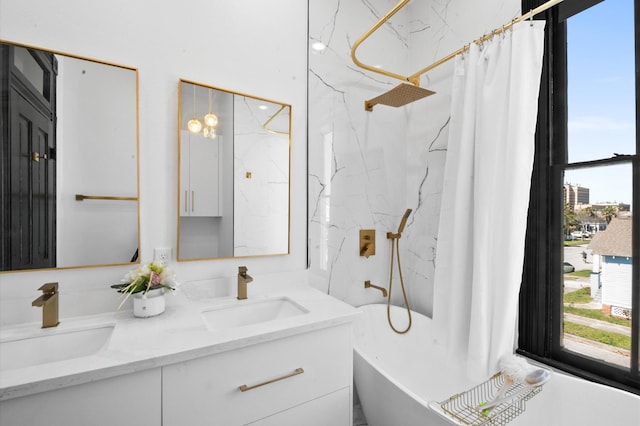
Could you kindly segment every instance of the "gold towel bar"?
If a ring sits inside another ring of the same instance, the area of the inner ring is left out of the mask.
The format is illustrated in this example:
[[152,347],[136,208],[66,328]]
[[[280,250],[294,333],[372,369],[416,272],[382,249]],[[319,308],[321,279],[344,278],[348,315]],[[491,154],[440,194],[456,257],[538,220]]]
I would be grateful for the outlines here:
[[97,196],[77,194],[75,196],[76,201],[91,200],[105,200],[128,201],[136,201],[139,199],[136,197],[128,197],[106,196]]
[[259,387],[279,381],[298,375],[304,373],[304,371],[302,368],[298,368],[293,372],[288,374],[280,377],[263,382],[251,386],[243,385],[239,386],[240,392],[245,392]]

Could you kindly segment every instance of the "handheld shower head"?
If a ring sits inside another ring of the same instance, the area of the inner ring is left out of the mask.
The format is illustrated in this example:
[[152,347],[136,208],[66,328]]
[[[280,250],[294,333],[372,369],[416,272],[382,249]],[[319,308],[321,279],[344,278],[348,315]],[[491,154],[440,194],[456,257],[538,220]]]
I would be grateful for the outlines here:
[[410,214],[411,214],[412,210],[411,208],[408,208],[405,212],[402,218],[398,229],[397,234],[401,234],[403,232],[406,225],[406,223]]
[[405,211],[405,212],[402,218],[397,231],[396,233],[388,232],[387,233],[387,238],[390,239],[399,239],[406,225],[407,220],[410,215],[413,209],[409,208]]

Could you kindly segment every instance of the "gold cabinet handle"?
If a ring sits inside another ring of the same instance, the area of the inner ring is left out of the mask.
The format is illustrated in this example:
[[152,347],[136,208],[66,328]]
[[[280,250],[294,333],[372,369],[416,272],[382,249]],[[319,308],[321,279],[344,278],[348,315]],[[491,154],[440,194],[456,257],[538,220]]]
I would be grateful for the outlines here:
[[273,383],[279,381],[304,373],[304,371],[302,368],[298,368],[293,372],[280,377],[263,382],[253,385],[249,386],[245,384],[238,387],[242,393],[259,387]]
[[192,194],[191,207],[191,211],[194,212],[195,210],[195,192],[196,191],[192,190]]
[[75,194],[75,201],[92,200],[101,200],[124,201],[136,201],[139,199],[136,197],[110,196],[98,195],[91,195]]

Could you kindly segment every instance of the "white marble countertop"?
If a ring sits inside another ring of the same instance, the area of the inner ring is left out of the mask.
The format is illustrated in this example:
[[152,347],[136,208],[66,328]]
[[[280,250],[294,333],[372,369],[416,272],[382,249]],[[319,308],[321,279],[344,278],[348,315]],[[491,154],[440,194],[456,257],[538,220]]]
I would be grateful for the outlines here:
[[[170,300],[164,313],[158,316],[149,318],[135,318],[130,310],[98,315],[63,319],[57,328],[42,329],[38,323],[23,324],[0,329],[0,342],[60,333],[101,326],[113,326],[113,332],[108,342],[96,354],[66,360],[0,371],[0,401],[131,373],[197,358],[332,326],[351,322],[358,313],[356,309],[345,303],[305,285],[299,285],[289,288],[251,296],[247,300],[239,301],[233,296],[209,297],[205,294],[187,297],[188,292],[180,290],[176,296],[167,295]],[[202,316],[203,311],[219,307],[282,297],[288,298],[308,311],[302,314],[230,329],[213,331],[209,330]]]

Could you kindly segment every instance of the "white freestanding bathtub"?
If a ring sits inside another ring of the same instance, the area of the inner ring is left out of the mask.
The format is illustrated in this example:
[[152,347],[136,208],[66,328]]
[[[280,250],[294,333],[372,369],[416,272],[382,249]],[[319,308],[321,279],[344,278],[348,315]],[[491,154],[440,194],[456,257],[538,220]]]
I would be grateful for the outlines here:
[[[413,324],[408,334],[400,335],[393,332],[387,323],[386,305],[366,305],[359,308],[362,312],[354,325],[354,376],[356,389],[369,426],[452,425],[427,406],[432,401],[441,402],[476,385],[467,379],[463,368],[446,367],[444,349],[431,344],[431,319],[418,313],[412,312]],[[516,426],[562,426],[577,425],[588,426],[640,424],[640,396],[583,380],[560,372],[555,372],[540,393],[526,403],[526,411],[508,424]],[[392,306],[392,318],[397,329],[403,327],[406,320],[406,309]]]

